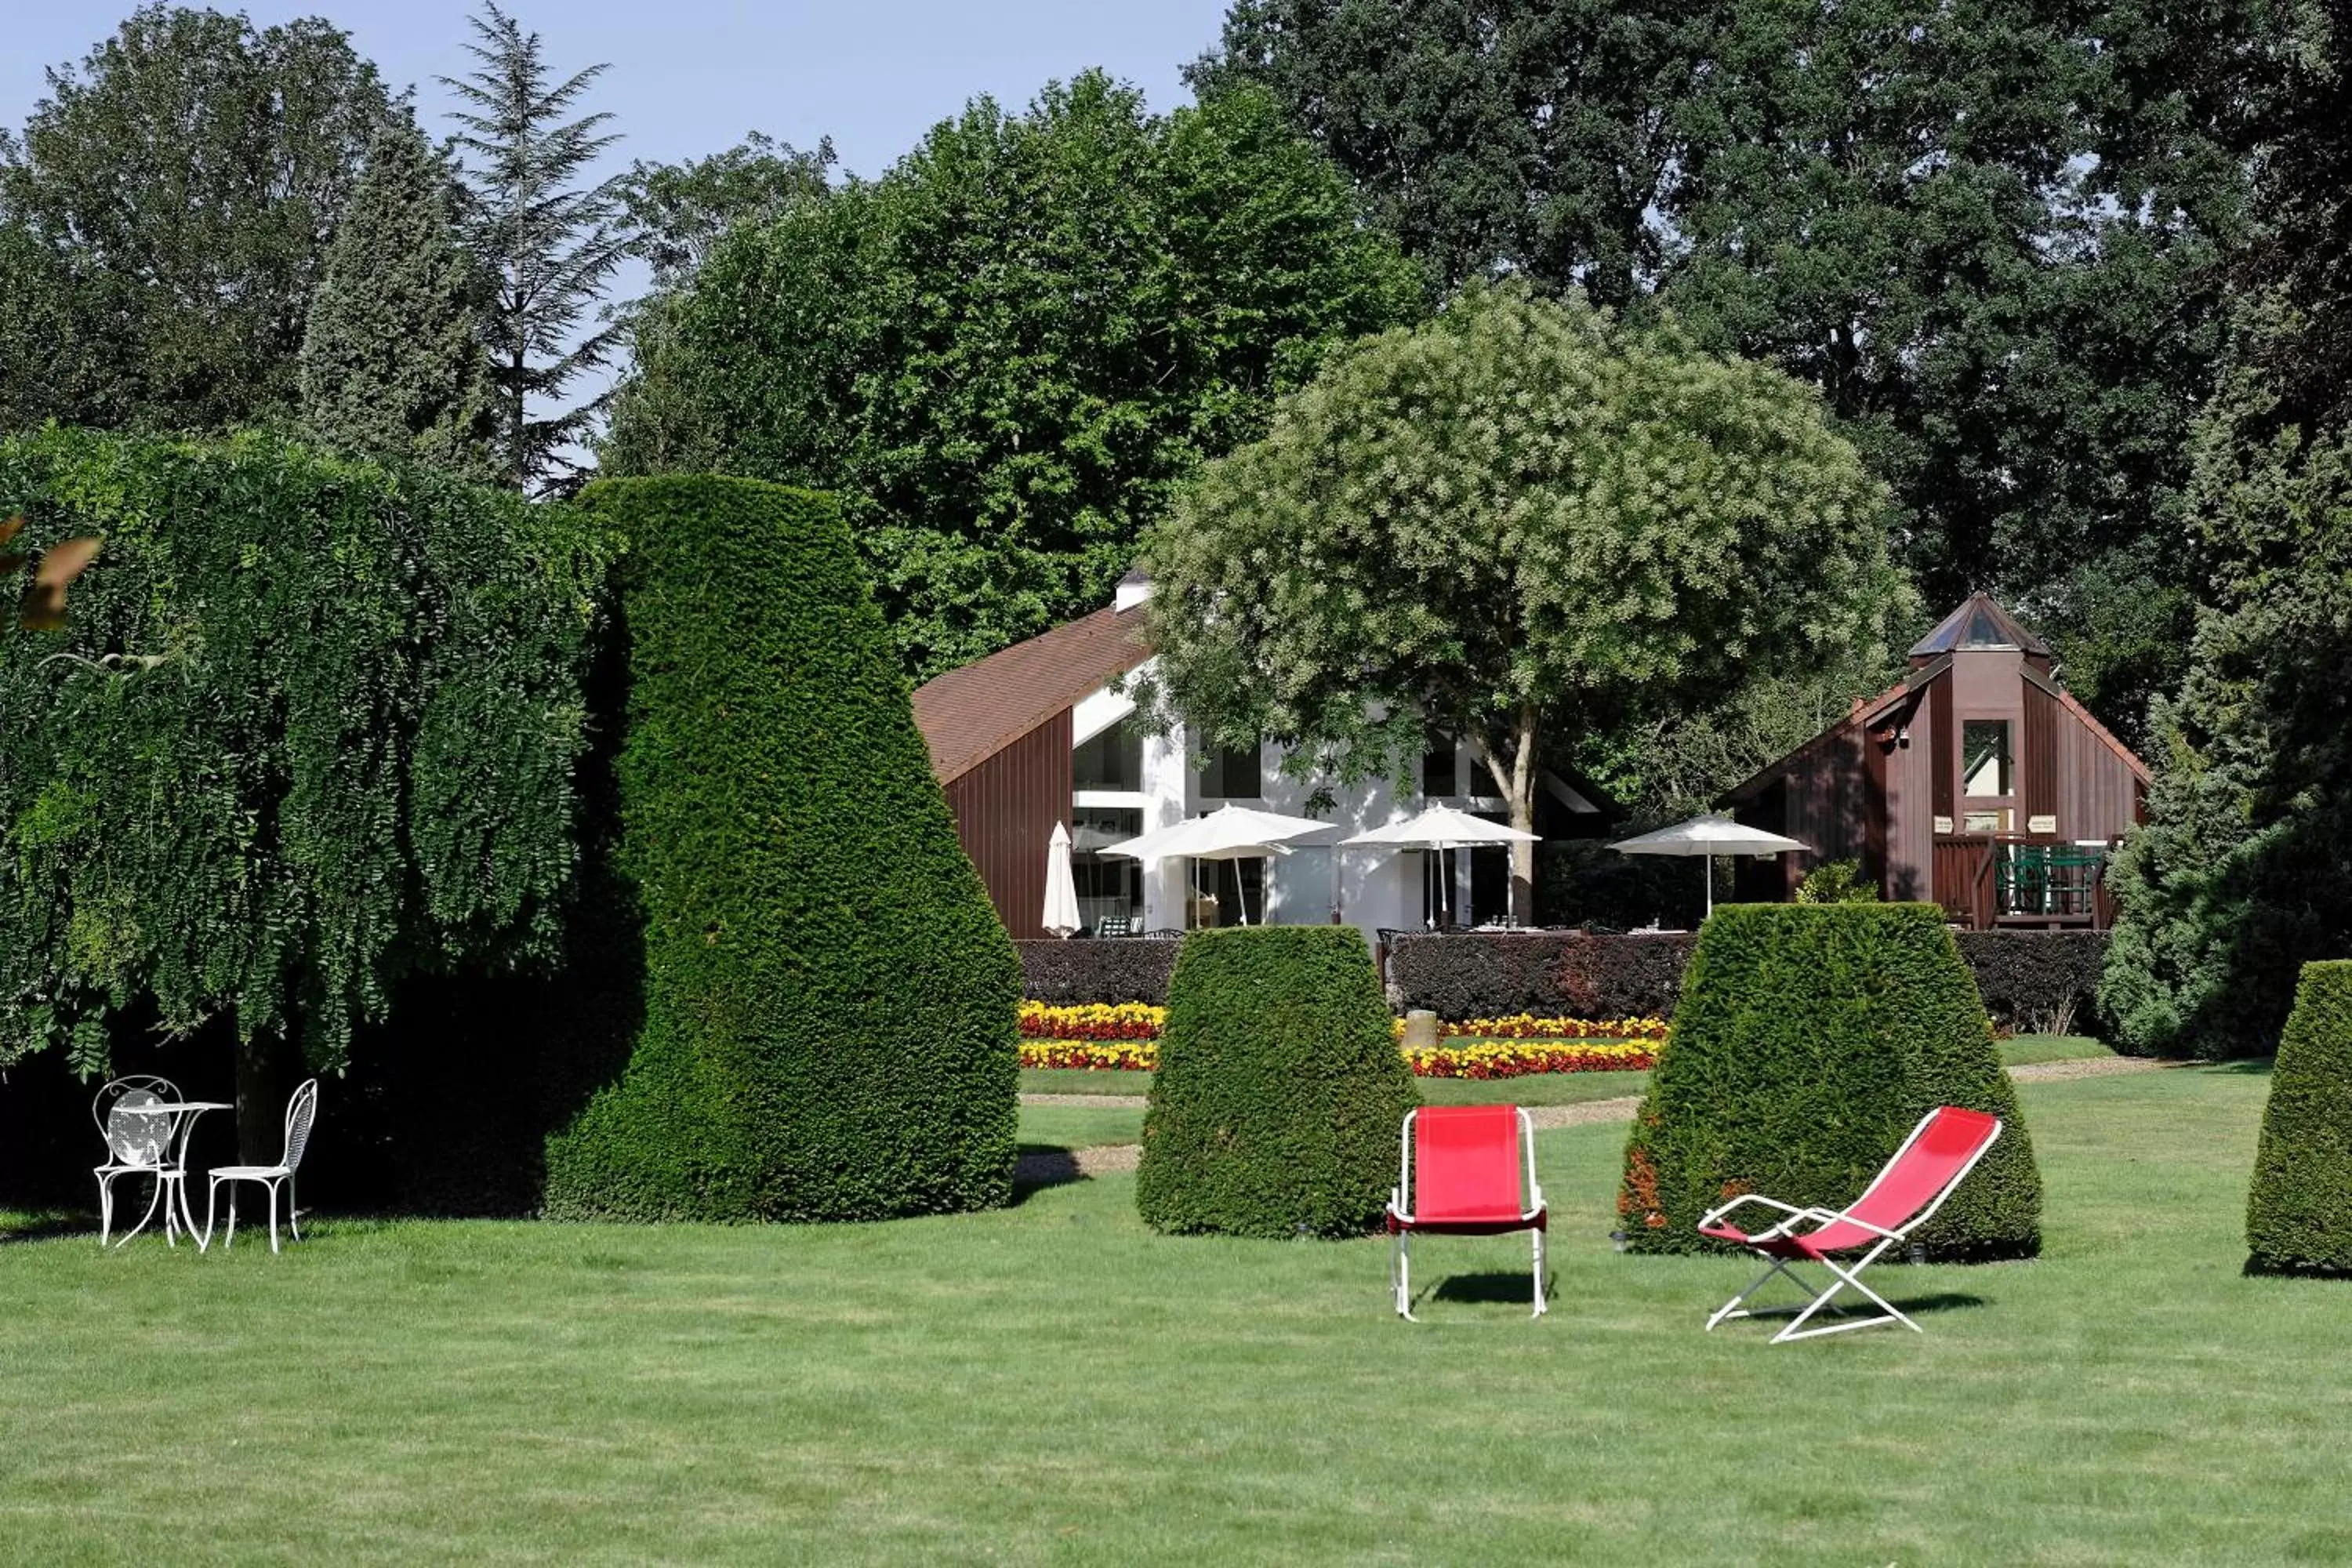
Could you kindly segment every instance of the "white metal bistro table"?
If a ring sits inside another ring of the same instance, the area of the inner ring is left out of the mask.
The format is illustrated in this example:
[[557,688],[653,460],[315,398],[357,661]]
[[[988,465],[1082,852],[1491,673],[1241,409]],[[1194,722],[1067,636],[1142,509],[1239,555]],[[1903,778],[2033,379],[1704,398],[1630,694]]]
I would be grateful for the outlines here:
[[[194,1124],[200,1114],[210,1110],[234,1109],[228,1102],[198,1101],[156,1102],[142,1104],[117,1104],[114,1113],[173,1118],[161,1142],[165,1153],[154,1172],[166,1223],[167,1245],[176,1246],[176,1235],[184,1232],[194,1240],[197,1235],[184,1182],[186,1148]],[[123,1247],[152,1219],[155,1205],[151,1204],[148,1213],[114,1245]]]

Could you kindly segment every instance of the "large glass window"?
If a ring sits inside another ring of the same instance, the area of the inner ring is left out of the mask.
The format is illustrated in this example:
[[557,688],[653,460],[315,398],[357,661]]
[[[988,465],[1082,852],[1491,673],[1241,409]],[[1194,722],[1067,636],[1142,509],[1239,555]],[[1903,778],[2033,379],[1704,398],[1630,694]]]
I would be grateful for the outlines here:
[[1139,792],[1142,787],[1142,732],[1130,714],[1073,749],[1073,787],[1079,791]]
[[2012,795],[2013,754],[2010,736],[2011,725],[2004,720],[1968,720],[1963,724],[1963,795],[1974,798],[2004,798]]
[[1459,784],[1456,744],[1451,738],[1439,738],[1424,754],[1422,764],[1422,792],[1424,796],[1451,796],[1459,793]]
[[1255,799],[1263,795],[1259,747],[1252,745],[1244,747],[1223,748],[1211,755],[1202,781],[1201,793],[1206,798]]
[[1139,809],[1082,807],[1074,812],[1072,869],[1082,926],[1099,932],[1106,920],[1126,923],[1132,931],[1143,916],[1143,865],[1129,858],[1102,856],[1100,848],[1140,835],[1143,814]]

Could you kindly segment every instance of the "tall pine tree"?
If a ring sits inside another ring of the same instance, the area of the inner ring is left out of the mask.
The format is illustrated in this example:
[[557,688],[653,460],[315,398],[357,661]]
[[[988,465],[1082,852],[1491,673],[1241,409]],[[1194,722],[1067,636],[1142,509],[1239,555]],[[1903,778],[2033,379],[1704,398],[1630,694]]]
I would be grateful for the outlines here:
[[328,254],[326,274],[310,310],[301,353],[300,383],[304,424],[333,446],[369,457],[411,457],[454,472],[489,476],[487,364],[476,330],[479,305],[476,269],[456,237],[448,173],[413,123],[397,122],[380,132]]
[[482,68],[463,79],[440,79],[468,107],[454,114],[468,197],[463,227],[470,249],[491,274],[492,296],[483,317],[497,421],[495,446],[501,480],[516,488],[568,487],[583,470],[566,453],[591,435],[609,393],[564,409],[560,404],[579,379],[607,365],[624,339],[618,323],[579,335],[633,245],[620,205],[624,175],[586,186],[576,182],[618,136],[602,131],[612,116],[600,112],[563,119],[606,66],[590,66],[551,86],[539,35],[526,32],[492,0],[485,0],[484,16],[468,19],[477,39],[467,46]]

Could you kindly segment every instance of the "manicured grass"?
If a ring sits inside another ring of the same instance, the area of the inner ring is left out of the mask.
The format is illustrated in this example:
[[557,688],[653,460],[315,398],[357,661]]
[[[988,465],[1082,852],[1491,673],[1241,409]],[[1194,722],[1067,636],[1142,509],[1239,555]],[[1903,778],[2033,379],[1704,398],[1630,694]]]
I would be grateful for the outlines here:
[[2116,1054],[2101,1041],[2084,1037],[2025,1035],[1998,1041],[1998,1046],[2003,1064],[2011,1067],[2042,1062],[2110,1058]]
[[2352,1561],[2341,1434],[2352,1415],[2352,1286],[2242,1276],[2244,1193],[2266,1079],[2259,1070],[2193,1069],[2021,1086],[2048,1188],[2046,1255],[2033,1263],[1874,1271],[1928,1331],[1885,1329],[1776,1348],[1758,1323],[1702,1334],[1704,1313],[1749,1276],[1740,1259],[1619,1257],[1606,1244],[1622,1129],[1605,1125],[1541,1134],[1540,1163],[1553,1205],[1554,1316],[1526,1321],[1523,1239],[1430,1240],[1416,1250],[1426,1325],[1401,1324],[1386,1310],[1384,1245],[1162,1239],[1139,1226],[1128,1176],[1042,1189],[1004,1213],[871,1226],[787,1229],[328,1221],[300,1249],[99,1254],[86,1236],[0,1246],[0,1411],[9,1439],[0,1558],[28,1562],[676,1562],[2155,1563]]
[[1018,1137],[1022,1149],[1080,1149],[1139,1142],[1144,1112],[1140,1108],[1108,1108],[1024,1105],[1021,1108]]

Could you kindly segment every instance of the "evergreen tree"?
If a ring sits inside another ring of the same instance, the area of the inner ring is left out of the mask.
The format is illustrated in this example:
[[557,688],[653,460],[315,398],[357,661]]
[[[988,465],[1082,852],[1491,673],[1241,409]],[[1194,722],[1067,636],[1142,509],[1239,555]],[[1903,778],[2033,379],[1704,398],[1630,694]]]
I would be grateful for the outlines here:
[[2156,710],[2158,772],[2145,827],[2132,837],[2113,876],[2123,906],[2100,994],[2103,1006],[2138,1049],[2216,1056],[2266,1050],[2277,1042],[2302,964],[2352,952],[2352,405],[2345,372],[2352,361],[2352,230],[2343,193],[2352,186],[2352,84],[2345,75],[2352,6],[2339,1],[2305,13],[2273,54],[2284,76],[2264,98],[2257,241],[2244,259],[2229,375],[2197,432],[2193,514],[2206,585],[2183,687]]
[[578,337],[578,328],[604,295],[606,282],[633,248],[620,204],[624,175],[586,186],[574,182],[619,136],[601,132],[612,116],[603,112],[562,119],[606,67],[587,67],[551,87],[539,35],[526,32],[492,0],[485,0],[485,15],[468,19],[477,39],[466,47],[482,67],[464,79],[440,79],[469,108],[455,113],[469,198],[463,226],[468,247],[491,277],[491,299],[483,319],[497,426],[495,448],[501,480],[519,489],[575,481],[583,470],[564,454],[592,434],[606,396],[536,416],[533,403],[559,405],[578,379],[608,364],[625,335],[616,322]]
[[59,422],[113,429],[207,430],[282,416],[297,405],[299,350],[327,249],[377,129],[405,115],[341,30],[313,17],[260,29],[244,16],[151,5],[135,11],[79,65],[57,68],[19,137],[0,130],[0,429]]
[[382,458],[410,456],[449,470],[487,475],[485,357],[476,332],[478,300],[474,268],[455,237],[447,174],[414,124],[395,123],[380,132],[328,255],[325,277],[310,313],[300,362],[303,422],[329,442],[351,452]]

